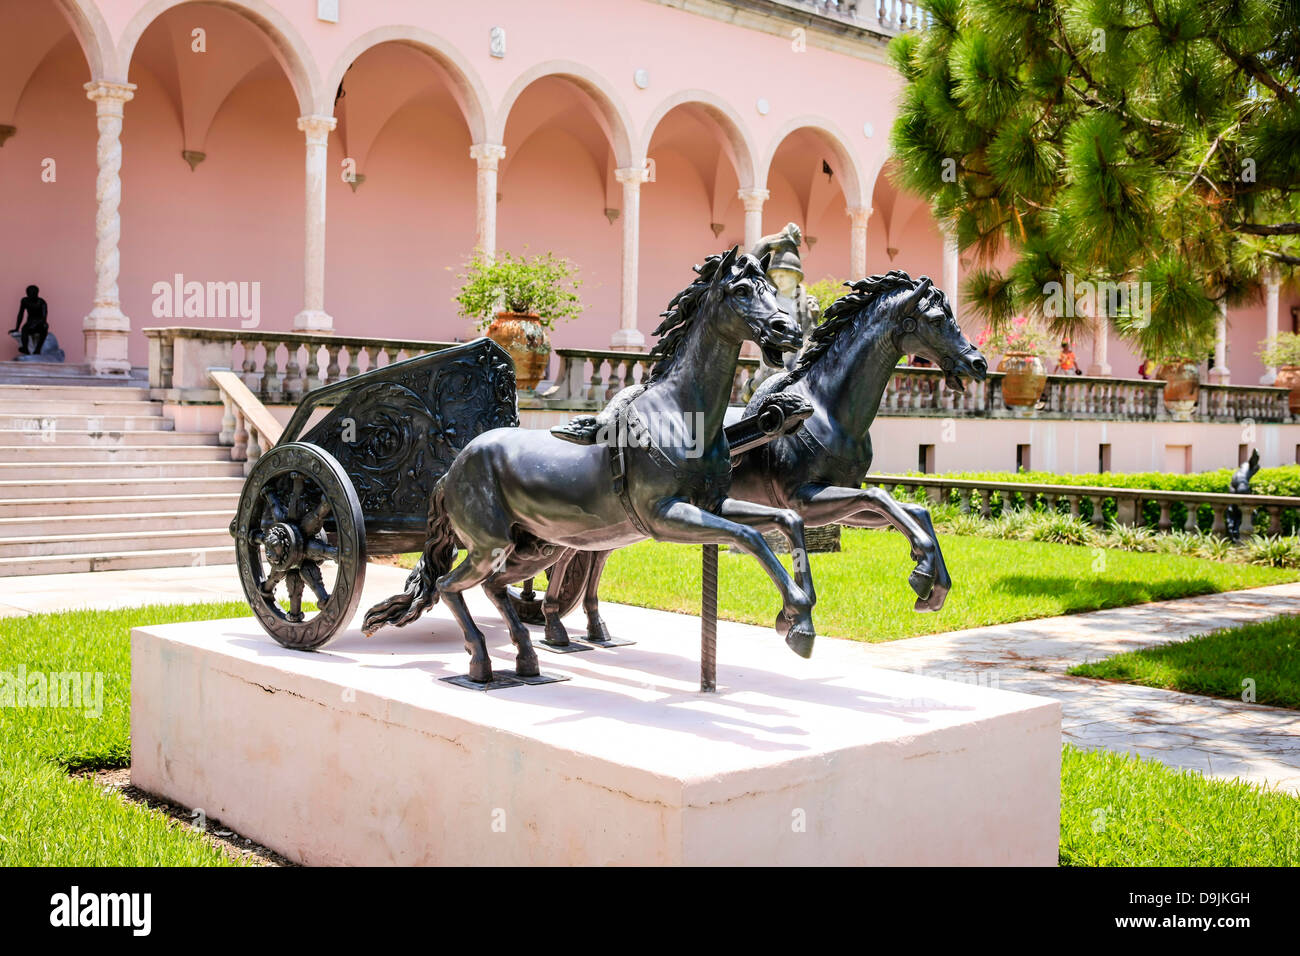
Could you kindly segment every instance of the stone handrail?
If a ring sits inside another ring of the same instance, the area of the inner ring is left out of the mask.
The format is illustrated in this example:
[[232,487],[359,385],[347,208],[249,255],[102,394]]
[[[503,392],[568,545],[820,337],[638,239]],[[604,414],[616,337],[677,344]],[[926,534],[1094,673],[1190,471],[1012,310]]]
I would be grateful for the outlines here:
[[214,403],[221,400],[207,371],[218,368],[235,370],[249,390],[267,405],[297,404],[306,392],[400,360],[451,347],[453,342],[408,340],[340,336],[318,333],[172,327],[143,329],[150,346],[150,386],[152,398],[187,403]]
[[856,24],[869,24],[873,21],[887,33],[899,33],[927,27],[932,19],[930,15],[917,0],[776,0],[783,5],[797,9],[810,9],[821,16]]
[[[1007,509],[1018,493],[1029,505],[1041,498],[1049,509],[1056,510],[1062,500],[1068,502],[1070,515],[1082,516],[1084,502],[1091,504],[1090,522],[1099,528],[1103,524],[1102,501],[1108,498],[1116,502],[1116,522],[1131,526],[1142,524],[1143,503],[1152,502],[1160,506],[1155,529],[1163,532],[1172,530],[1171,511],[1175,504],[1184,505],[1187,513],[1182,530],[1197,531],[1197,514],[1201,506],[1210,506],[1213,516],[1211,531],[1221,535],[1226,533],[1225,514],[1229,505],[1237,505],[1242,511],[1241,533],[1246,536],[1259,529],[1254,524],[1254,512],[1265,511],[1269,520],[1267,533],[1280,533],[1283,510],[1300,509],[1300,497],[1176,491],[1152,489],[1042,484],[951,478],[943,476],[901,476],[882,475],[869,477],[868,482],[889,489],[901,489],[906,492],[923,491],[932,502],[948,502],[955,491],[963,514],[978,510],[981,517],[990,518],[992,493],[998,493]],[[977,507],[971,502],[977,492],[981,501]]]
[[246,476],[260,456],[276,444],[283,433],[283,427],[249,389],[236,373],[230,370],[214,369],[208,373],[224,407],[224,412],[219,439],[220,443],[231,447],[231,460],[245,462],[244,471]]

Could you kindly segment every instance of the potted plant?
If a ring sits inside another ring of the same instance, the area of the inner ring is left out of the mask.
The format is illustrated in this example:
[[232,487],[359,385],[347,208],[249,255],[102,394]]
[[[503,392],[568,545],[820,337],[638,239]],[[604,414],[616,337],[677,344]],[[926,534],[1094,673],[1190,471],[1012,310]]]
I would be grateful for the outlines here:
[[459,277],[464,284],[455,298],[462,316],[476,320],[477,328],[510,353],[515,365],[517,386],[520,390],[534,390],[546,372],[551,349],[548,332],[559,320],[575,318],[584,308],[576,291],[581,284],[572,262],[549,253],[528,257],[503,252],[491,260],[477,251]]
[[976,344],[982,349],[986,347],[1002,356],[996,371],[1004,373],[1002,384],[1003,399],[1008,408],[1034,407],[1040,400],[1046,384],[1046,372],[1042,357],[1045,353],[1046,341],[1045,334],[1024,316],[983,332]]
[[1261,341],[1260,357],[1264,365],[1278,369],[1274,385],[1289,389],[1289,407],[1292,415],[1300,414],[1300,335],[1292,332],[1281,332],[1271,342],[1267,340]]

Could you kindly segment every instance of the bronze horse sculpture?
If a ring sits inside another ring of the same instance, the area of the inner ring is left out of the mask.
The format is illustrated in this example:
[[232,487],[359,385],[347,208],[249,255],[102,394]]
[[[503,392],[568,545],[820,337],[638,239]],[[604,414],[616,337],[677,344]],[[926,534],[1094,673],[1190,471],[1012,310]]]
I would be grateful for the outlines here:
[[[553,566],[560,548],[605,552],[649,538],[673,542],[733,544],[756,557],[779,589],[783,606],[775,625],[795,652],[809,657],[815,635],[811,612],[816,599],[808,569],[796,569],[793,579],[761,536],[763,531],[781,531],[795,548],[803,550],[803,522],[793,510],[729,497],[731,460],[722,427],[742,343],[755,340],[768,364],[780,367],[782,353],[799,349],[803,337],[779,307],[763,261],[733,250],[707,259],[692,284],[675,297],[655,334],[662,336],[653,353],[657,360],[647,382],[624,391],[611,403],[646,436],[655,422],[693,419],[699,424],[691,445],[658,444],[653,438],[579,445],[562,442],[543,430],[495,428],[470,440],[432,490],[424,552],[408,578],[405,591],[369,609],[363,627],[368,635],[387,624],[402,626],[413,621],[441,597],[464,631],[472,681],[490,683],[493,674],[484,638],[467,609],[462,592],[480,584],[507,622],[516,651],[516,673],[523,678],[538,675],[538,660],[527,630],[507,596],[506,586]],[[452,569],[458,540],[468,551],[462,562]]]
[[[908,538],[916,566],[909,576],[918,611],[939,611],[952,585],[927,508],[898,501],[881,488],[861,487],[874,457],[869,432],[885,388],[903,354],[920,354],[943,370],[950,389],[963,391],[962,376],[984,380],[988,362],[960,331],[946,297],[926,276],[914,281],[905,272],[893,271],[849,284],[852,290],[826,309],[823,323],[814,328],[795,367],[765,380],[745,408],[745,416],[756,414],[777,395],[798,396],[813,405],[813,414],[792,432],[736,457],[730,494],[764,506],[794,509],[809,527],[836,523],[865,528],[893,527]],[[572,609],[580,592],[588,618],[588,639],[598,643],[610,639],[596,600],[599,578],[609,553],[580,556],[573,552],[562,554],[548,577],[548,589],[542,607],[547,643],[565,645],[569,638],[560,617]]]

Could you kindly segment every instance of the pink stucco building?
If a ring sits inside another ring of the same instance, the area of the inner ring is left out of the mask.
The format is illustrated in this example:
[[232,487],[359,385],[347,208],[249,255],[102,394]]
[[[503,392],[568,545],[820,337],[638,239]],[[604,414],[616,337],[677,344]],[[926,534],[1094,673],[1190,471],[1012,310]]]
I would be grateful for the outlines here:
[[[450,339],[474,333],[452,304],[459,266],[475,247],[560,253],[579,264],[588,310],[553,334],[557,346],[639,347],[692,264],[708,253],[796,222],[805,233],[807,279],[856,277],[894,267],[931,275],[951,289],[964,266],[923,203],[891,185],[888,134],[901,81],[883,55],[889,36],[924,19],[916,5],[898,0],[502,0],[489,4],[399,0],[0,0],[0,209],[4,209],[0,289],[14,304],[27,283],[40,285],[68,359],[108,373],[147,361],[142,327],[161,325],[319,330],[414,339]],[[1292,328],[1296,291],[1277,288],[1263,303],[1227,315],[1222,363],[1239,383],[1268,379],[1254,352],[1270,328]],[[1106,349],[1078,342],[1080,362],[1100,372],[1132,377],[1141,359],[1113,340]],[[216,287],[242,303],[185,308],[187,282]]]

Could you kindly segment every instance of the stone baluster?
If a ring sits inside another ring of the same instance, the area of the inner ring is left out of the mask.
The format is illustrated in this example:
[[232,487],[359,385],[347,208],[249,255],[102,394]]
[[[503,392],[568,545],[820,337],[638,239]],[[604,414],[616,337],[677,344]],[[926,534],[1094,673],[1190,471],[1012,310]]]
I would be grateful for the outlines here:
[[260,384],[258,380],[256,353],[257,342],[244,340],[242,344],[244,354],[241,369],[243,383],[255,394],[260,394]]
[[1071,494],[1066,496],[1069,507],[1069,515],[1073,518],[1080,519],[1080,496]]
[[1098,495],[1083,495],[1082,500],[1088,502],[1091,506],[1091,512],[1089,520],[1092,526],[1098,529],[1102,528],[1104,524],[1103,506],[1104,498]]
[[1186,509],[1186,515],[1184,523],[1184,530],[1188,532],[1195,533],[1199,532],[1198,511],[1198,505],[1193,502],[1184,502]]
[[1243,537],[1250,537],[1254,532],[1254,519],[1255,505],[1241,506],[1241,512],[1240,535]]
[[306,369],[306,382],[305,387],[308,392],[314,390],[322,384],[320,377],[319,357],[320,349],[318,345],[309,343],[307,347],[307,355],[308,361]]
[[361,373],[360,359],[361,347],[350,344],[347,349],[348,353],[348,365],[343,379],[350,379],[355,377]]
[[1215,503],[1211,505],[1213,512],[1213,521],[1211,529],[1211,533],[1221,536],[1226,535],[1226,524],[1225,515],[1227,504]]
[[962,514],[968,514],[971,512],[972,504],[971,500],[972,496],[971,490],[967,488],[959,488],[959,509]]
[[339,380],[341,375],[339,363],[339,355],[342,347],[335,345],[326,345],[328,364],[325,373],[325,384],[331,384]]
[[236,427],[236,420],[234,404],[223,390],[220,394],[223,407],[223,414],[221,427],[218,438],[220,444],[226,446],[231,445]]
[[1159,500],[1160,508],[1160,513],[1157,523],[1157,527],[1160,532],[1167,532],[1172,528],[1171,515],[1171,501],[1165,497]]
[[1269,522],[1268,530],[1268,534],[1273,535],[1280,535],[1282,528],[1282,509],[1277,506],[1268,506],[1266,509]]
[[283,396],[283,383],[279,376],[278,353],[279,343],[268,340],[265,344],[265,358],[263,368],[262,388],[260,397],[267,404],[280,404]]
[[301,368],[299,362],[299,344],[290,341],[286,346],[285,384],[284,392],[289,403],[296,405],[301,399],[303,392],[303,386]]
[[236,461],[246,461],[248,456],[249,435],[246,420],[241,410],[236,407],[234,411],[235,424],[232,431],[231,446],[231,460]]
[[593,357],[591,360],[591,367],[592,371],[588,389],[587,396],[590,400],[599,401],[604,394],[603,387],[603,381],[601,373],[603,366],[603,360]]

